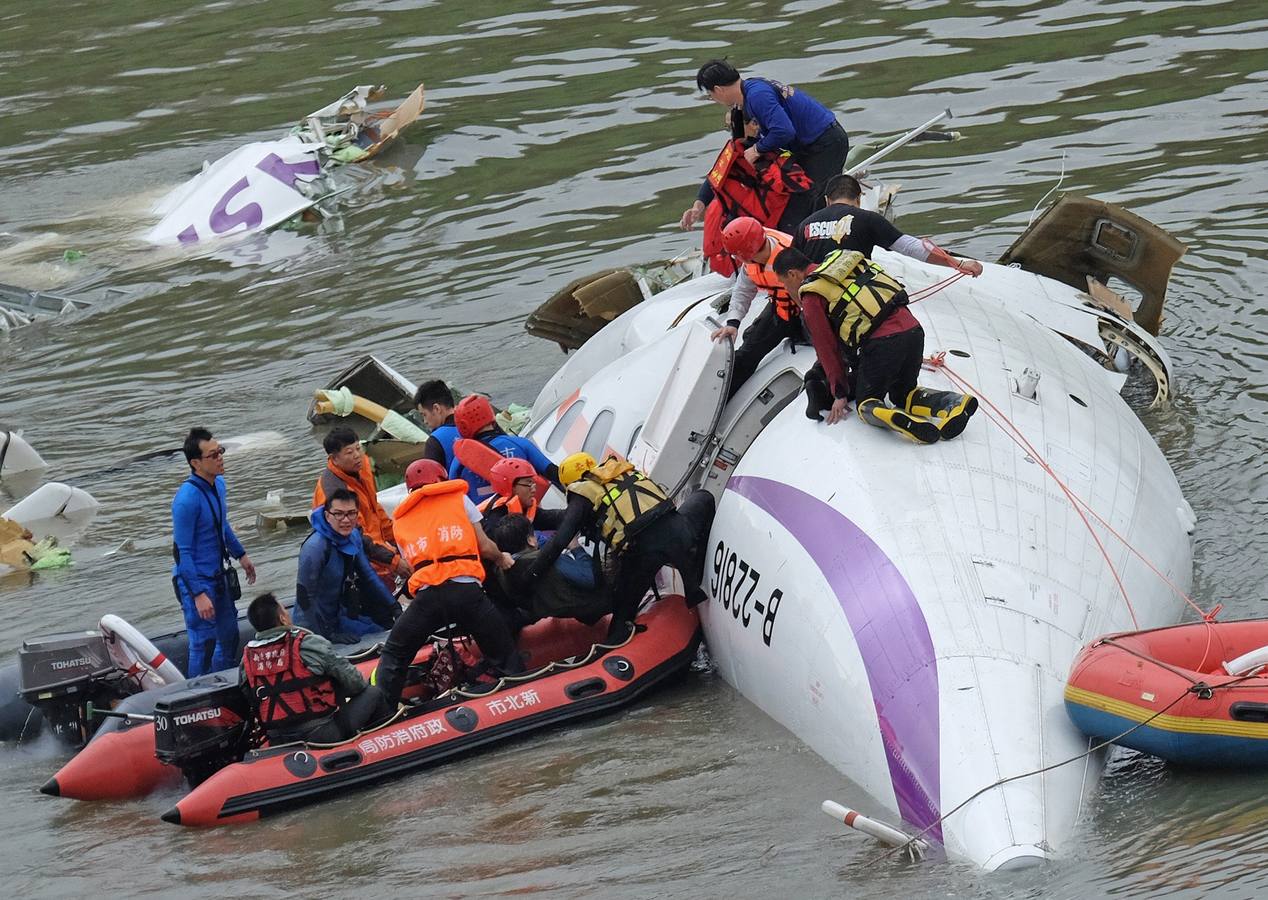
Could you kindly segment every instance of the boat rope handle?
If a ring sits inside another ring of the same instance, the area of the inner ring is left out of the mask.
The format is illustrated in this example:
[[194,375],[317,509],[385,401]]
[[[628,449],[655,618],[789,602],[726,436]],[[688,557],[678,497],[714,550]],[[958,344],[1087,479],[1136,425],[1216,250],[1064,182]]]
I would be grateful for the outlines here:
[[[456,686],[436,696],[432,700],[476,699],[491,696],[506,687],[534,680],[559,671],[566,671],[587,665],[609,651],[621,648],[630,642],[637,633],[637,629],[632,629],[625,640],[616,644],[594,643],[585,655],[579,658],[574,657],[569,660],[553,661],[534,671],[518,675],[502,675],[490,691],[478,693],[466,692]],[[300,740],[276,745],[270,744],[266,749],[271,751],[292,746],[326,750],[352,743],[368,731],[378,731],[403,719],[424,714],[413,707],[401,704],[390,718],[366,728],[343,740],[332,743],[320,743]]]
[[630,642],[638,632],[638,627],[631,629],[624,641],[615,644],[595,643],[580,660],[575,657],[570,661],[553,661],[536,671],[515,675],[502,675],[495,686],[486,692],[474,693],[463,691],[458,687],[451,688],[449,692],[439,695],[437,699],[447,697],[473,699],[490,696],[506,687],[534,680],[547,674],[551,674],[557,671],[565,671],[585,666],[609,651],[621,648]]

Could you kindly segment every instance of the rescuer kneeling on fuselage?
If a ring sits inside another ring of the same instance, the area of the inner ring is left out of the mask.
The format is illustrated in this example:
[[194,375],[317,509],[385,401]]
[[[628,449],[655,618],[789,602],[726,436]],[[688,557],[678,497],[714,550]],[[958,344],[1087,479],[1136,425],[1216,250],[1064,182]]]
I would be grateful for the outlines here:
[[[817,266],[793,247],[779,253],[773,268],[800,307],[833,398],[826,421],[831,425],[844,417],[850,391],[843,357],[852,361],[854,372],[854,397],[860,418],[869,424],[890,429],[909,439],[926,444],[959,436],[978,405],[971,395],[919,388],[917,381],[923,359],[924,331],[907,307],[907,295],[904,286],[858,252],[836,251]],[[885,405],[886,395],[895,406]]]
[[248,609],[248,618],[257,633],[244,649],[240,680],[255,706],[260,721],[273,744],[293,742],[335,743],[353,736],[368,725],[386,719],[390,709],[379,690],[367,684],[363,676],[346,659],[335,654],[328,640],[293,624],[287,612],[270,592],[253,599]]
[[468,483],[460,479],[447,480],[442,466],[427,459],[412,462],[405,475],[409,494],[395,511],[394,532],[401,551],[413,570],[406,589],[414,598],[393,627],[384,646],[375,679],[390,704],[398,703],[409,664],[428,637],[452,622],[473,636],[486,660],[508,674],[524,669],[508,625],[481,588],[485,573],[482,557],[504,570],[514,562],[489,539],[480,525],[481,515],[467,496]]
[[580,452],[568,456],[559,467],[560,481],[566,486],[568,501],[564,518],[553,536],[539,551],[537,559],[528,572],[530,586],[544,576],[577,534],[602,543],[614,558],[614,608],[608,642],[619,642],[628,636],[641,599],[653,585],[657,571],[668,564],[682,575],[688,605],[693,606],[708,598],[701,587],[705,544],[714,513],[714,497],[703,490],[694,491],[677,510],[661,488],[626,461],[611,457],[600,466],[588,453]]

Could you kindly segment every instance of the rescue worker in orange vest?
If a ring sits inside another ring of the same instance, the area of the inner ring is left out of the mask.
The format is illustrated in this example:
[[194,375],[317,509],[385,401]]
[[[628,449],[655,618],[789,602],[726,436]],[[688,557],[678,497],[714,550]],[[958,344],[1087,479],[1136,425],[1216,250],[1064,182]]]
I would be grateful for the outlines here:
[[523,515],[540,531],[553,531],[558,525],[563,516],[563,509],[542,509],[536,499],[536,471],[531,463],[524,459],[508,457],[496,462],[490,471],[491,483],[495,493],[477,506],[483,517],[482,527],[489,533],[493,525],[509,514]]
[[731,293],[726,324],[712,333],[713,340],[735,339],[739,326],[759,292],[765,293],[771,301],[746,330],[741,345],[735,352],[728,392],[728,401],[754,372],[761,360],[785,338],[795,342],[805,342],[799,310],[770,265],[777,253],[791,245],[792,236],[762,226],[755,218],[741,217],[729,223],[723,231],[723,247],[743,264],[737,274]]
[[248,618],[257,633],[244,649],[239,681],[248,694],[272,744],[303,741],[332,744],[350,738],[370,724],[385,720],[391,711],[378,688],[368,685],[362,675],[343,657],[336,655],[328,640],[293,624],[289,615],[272,593],[257,596],[248,607]]
[[395,550],[392,520],[378,501],[377,487],[369,458],[365,455],[358,437],[350,428],[340,427],[329,432],[323,440],[323,447],[328,455],[326,468],[319,477],[313,496],[313,509],[324,506],[327,498],[342,486],[357,495],[358,516],[357,525],[361,530],[367,555],[374,569],[390,592],[396,592],[396,578],[409,578],[410,568]]
[[407,667],[429,637],[452,622],[474,638],[487,661],[505,673],[521,672],[524,668],[507,624],[482,589],[485,572],[482,557],[503,570],[514,564],[510,555],[499,550],[481,528],[481,514],[466,495],[468,484],[460,479],[447,479],[444,468],[431,459],[412,462],[406,473],[406,485],[410,492],[396,511],[394,529],[401,551],[412,569],[406,590],[414,598],[394,625],[384,645],[375,679],[390,705],[398,703],[404,685]]

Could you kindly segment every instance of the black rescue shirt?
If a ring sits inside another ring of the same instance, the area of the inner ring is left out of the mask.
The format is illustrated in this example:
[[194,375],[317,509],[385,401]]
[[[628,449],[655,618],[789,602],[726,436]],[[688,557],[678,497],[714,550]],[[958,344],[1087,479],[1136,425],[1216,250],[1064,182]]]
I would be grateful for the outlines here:
[[856,251],[871,259],[875,245],[888,249],[904,234],[881,214],[843,203],[835,203],[809,216],[798,225],[792,245],[815,263],[822,263],[829,254],[837,250]]

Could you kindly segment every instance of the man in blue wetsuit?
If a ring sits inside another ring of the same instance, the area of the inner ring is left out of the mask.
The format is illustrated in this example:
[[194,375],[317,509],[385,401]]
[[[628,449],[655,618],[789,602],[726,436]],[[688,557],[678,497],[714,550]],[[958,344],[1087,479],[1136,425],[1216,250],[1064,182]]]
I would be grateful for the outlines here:
[[[539,474],[558,486],[558,468],[531,440],[515,435],[508,435],[496,425],[494,411],[488,398],[474,393],[464,398],[455,408],[455,422],[462,438],[478,440],[505,457],[526,459]],[[477,503],[495,494],[493,488],[484,477],[468,468],[456,457],[450,465],[448,473],[450,479],[462,478],[469,484],[468,497]]]
[[310,521],[314,530],[301,547],[297,574],[295,624],[310,630],[334,643],[354,644],[367,634],[390,629],[400,612],[400,607],[373,568],[366,553],[362,536],[358,527],[358,500],[355,493],[340,487],[327,497],[323,505],[312,511]]
[[805,198],[804,214],[808,215],[820,205],[825,184],[829,178],[842,172],[849,149],[848,135],[831,111],[805,92],[788,85],[764,78],[742,78],[738,70],[727,61],[714,59],[702,65],[697,74],[697,86],[715,102],[729,108],[739,108],[746,119],[755,121],[759,127],[757,140],[744,154],[749,163],[756,164],[760,155],[789,151],[815,185]]
[[417,410],[430,434],[425,444],[422,458],[431,459],[448,468],[454,459],[454,443],[460,438],[454,416],[454,399],[452,391],[443,380],[430,380],[421,384],[415,392],[414,401]]
[[206,428],[193,428],[184,441],[183,452],[192,472],[176,493],[172,503],[174,568],[173,586],[182,608],[189,640],[189,660],[186,674],[190,677],[230,668],[238,664],[238,621],[234,594],[240,594],[230,558],[237,558],[250,584],[255,583],[256,569],[228,522],[223,449]]

